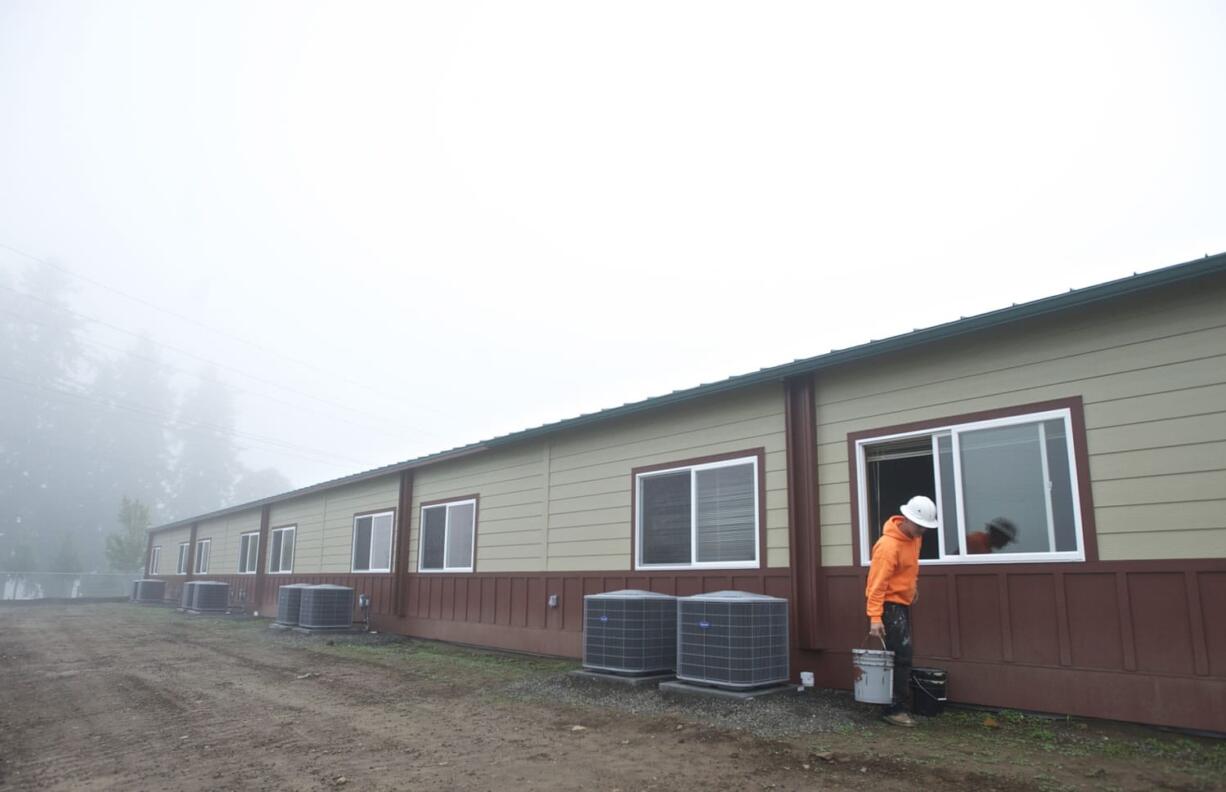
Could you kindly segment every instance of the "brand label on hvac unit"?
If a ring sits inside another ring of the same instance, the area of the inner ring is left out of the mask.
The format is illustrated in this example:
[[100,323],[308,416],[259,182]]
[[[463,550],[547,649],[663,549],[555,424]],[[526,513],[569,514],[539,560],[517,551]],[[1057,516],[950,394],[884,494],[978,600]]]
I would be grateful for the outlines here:
[[698,626],[702,629],[708,629],[711,625],[711,623],[705,620],[703,620],[698,622]]
[[605,614],[603,614],[598,617],[600,622],[607,622],[609,617]]

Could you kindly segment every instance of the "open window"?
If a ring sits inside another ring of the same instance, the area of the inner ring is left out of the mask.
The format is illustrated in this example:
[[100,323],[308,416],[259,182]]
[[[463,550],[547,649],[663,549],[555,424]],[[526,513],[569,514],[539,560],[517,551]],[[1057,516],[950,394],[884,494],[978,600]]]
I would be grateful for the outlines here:
[[938,508],[939,528],[925,533],[921,561],[974,563],[1084,560],[1084,543],[1070,410],[1062,409],[931,428],[917,431],[856,440],[861,557],[865,564],[885,522],[914,494],[932,497]]

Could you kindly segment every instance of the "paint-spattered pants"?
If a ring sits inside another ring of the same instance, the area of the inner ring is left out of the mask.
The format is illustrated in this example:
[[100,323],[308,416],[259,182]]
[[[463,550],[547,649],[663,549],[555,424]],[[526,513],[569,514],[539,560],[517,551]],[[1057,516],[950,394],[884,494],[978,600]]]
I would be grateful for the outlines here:
[[883,608],[882,621],[885,628],[885,647],[894,653],[893,684],[893,703],[885,709],[887,714],[902,711],[908,708],[913,654],[909,607],[894,602],[885,602]]

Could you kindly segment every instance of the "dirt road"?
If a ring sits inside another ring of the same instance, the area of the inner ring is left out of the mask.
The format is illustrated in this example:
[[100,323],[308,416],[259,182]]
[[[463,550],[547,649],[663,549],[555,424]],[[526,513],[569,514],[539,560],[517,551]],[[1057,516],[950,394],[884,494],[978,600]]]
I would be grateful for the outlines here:
[[[1106,736],[1132,748],[1121,752],[1091,750],[1105,734],[1080,732],[1071,743],[1011,733],[1012,723],[984,724],[982,713],[952,717],[911,732],[844,719],[832,731],[773,740],[708,720],[703,710],[682,704],[643,712],[558,686],[570,664],[475,652],[429,643],[301,636],[269,630],[265,623],[184,616],[169,610],[126,605],[0,606],[0,788],[86,790],[362,789],[591,789],[614,790],[871,789],[880,792],[938,785],[943,789],[1220,789],[1226,753],[1213,743],[1156,734]],[[1008,736],[1011,757],[995,756],[977,742],[986,728],[998,742]]]

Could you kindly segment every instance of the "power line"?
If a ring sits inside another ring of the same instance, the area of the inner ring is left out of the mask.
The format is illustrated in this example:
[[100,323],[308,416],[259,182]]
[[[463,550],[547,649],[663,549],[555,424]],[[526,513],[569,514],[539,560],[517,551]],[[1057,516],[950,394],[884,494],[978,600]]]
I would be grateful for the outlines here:
[[32,294],[0,284],[1,289],[51,307],[59,311],[70,314],[82,320],[90,322],[133,337],[144,339],[157,346],[191,358],[211,366],[230,371],[244,377],[326,405],[362,415],[384,424],[399,423],[407,428],[437,436],[435,432],[416,425],[405,424],[401,421],[393,421],[353,407],[326,399],[283,385],[276,381],[254,375],[237,368],[196,354],[184,349],[152,339],[148,336],[73,310]]
[[[334,421],[339,421],[357,427],[374,431],[386,431],[386,427],[365,423],[361,423],[320,410],[310,408],[263,392],[232,386],[227,386],[237,393],[261,398],[312,414],[325,416]],[[77,339],[83,344],[113,351],[128,356],[149,362],[159,367],[169,369],[197,379],[204,379],[200,373],[168,362],[160,359],[140,354],[132,350],[99,341],[95,339]],[[24,321],[46,327],[53,327],[50,323],[12,311],[0,308],[0,312]],[[96,364],[98,360],[90,360]]]
[[[365,389],[371,393],[395,404],[404,404],[407,399],[403,396],[383,394],[373,389],[369,383],[364,383],[326,370],[310,362],[291,357],[267,348],[259,343],[219,328],[214,327],[197,319],[165,307],[143,298],[130,294],[105,283],[33,255],[6,243],[0,242],[0,247],[25,258],[156,311],[225,337],[255,349],[265,354]],[[444,415],[440,410],[424,405],[416,405],[437,414]]]
[[349,467],[335,464],[334,460],[344,460],[356,465],[364,465],[362,461],[322,449],[317,449],[235,430],[201,421],[191,422],[181,420],[155,410],[117,401],[99,399],[86,394],[26,381],[0,374],[0,379],[25,387],[110,409],[119,409],[159,420],[152,421],[165,427],[185,429],[222,435],[265,446],[265,450],[272,450],[312,462],[332,463],[335,467],[349,469]]

